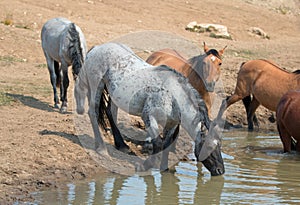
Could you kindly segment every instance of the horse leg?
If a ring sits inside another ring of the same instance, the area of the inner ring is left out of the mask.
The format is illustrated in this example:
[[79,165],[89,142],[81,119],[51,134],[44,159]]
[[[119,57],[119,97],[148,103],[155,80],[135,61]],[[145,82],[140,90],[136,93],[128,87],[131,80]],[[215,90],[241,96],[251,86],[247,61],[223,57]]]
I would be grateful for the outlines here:
[[59,108],[59,100],[57,94],[57,79],[59,78],[56,74],[55,70],[56,70],[55,66],[59,66],[58,62],[57,62],[52,59],[47,55],[45,54],[46,55],[48,70],[50,75],[50,79],[53,90],[54,96],[54,106],[55,108]]
[[147,132],[147,137],[146,141],[144,145],[144,149],[148,149],[147,150],[150,156],[145,160],[143,164],[137,164],[136,170],[139,171],[144,171],[154,167],[158,167],[158,163],[161,153],[158,153],[163,150],[163,144],[162,139],[159,134],[159,129],[158,124],[155,117],[151,115],[149,110],[145,109],[142,114],[142,120],[144,121],[146,130]]
[[[253,118],[255,114],[256,109],[257,109],[260,104],[254,96],[253,97],[253,98],[249,106],[249,109],[247,115],[248,126],[248,130],[251,131],[253,130]],[[257,122],[257,126],[259,129],[259,122]]]
[[61,94],[61,99],[62,103],[61,108],[61,112],[64,113],[67,111],[67,91],[69,84],[68,69],[68,65],[66,63],[62,63],[61,67],[62,71],[62,77],[63,81],[62,79]]
[[[100,100],[95,97],[97,96],[96,93],[92,91],[94,90],[98,90],[96,88],[94,89],[91,88],[92,92],[90,91],[88,92],[89,108],[88,113],[92,126],[95,138],[95,148],[97,152],[101,154],[108,155],[107,149],[104,141],[102,137],[100,132],[97,118],[98,118],[96,111],[97,110],[98,110]],[[105,84],[101,83],[98,88],[100,91],[101,92],[103,91],[104,85]]]
[[221,120],[223,114],[228,107],[238,101],[242,99],[242,97],[240,95],[234,94],[232,96],[228,97],[227,98],[223,100],[221,105],[216,119],[219,121],[220,120]]
[[281,122],[277,122],[277,127],[280,137],[281,140],[283,145],[283,149],[284,153],[289,152],[291,151],[292,145],[292,140],[291,136],[287,131],[284,126]]
[[173,128],[168,130],[169,131],[165,131],[163,145],[163,149],[161,162],[160,169],[161,171],[165,171],[168,170],[168,160],[169,152],[172,151],[176,152],[175,151],[176,142],[178,137],[180,125],[178,125]]
[[121,134],[116,124],[117,124],[117,115],[118,107],[112,102],[111,98],[109,98],[108,105],[106,112],[107,117],[111,126],[112,132],[114,138],[114,142],[117,149],[125,153],[129,153],[130,151],[130,150],[129,146],[125,143]]
[[[252,99],[250,95],[247,96],[242,99],[244,106],[246,110],[246,115],[248,116],[249,111],[249,107],[251,103]],[[255,113],[254,112],[253,120],[254,124],[258,127],[259,127],[259,123]]]

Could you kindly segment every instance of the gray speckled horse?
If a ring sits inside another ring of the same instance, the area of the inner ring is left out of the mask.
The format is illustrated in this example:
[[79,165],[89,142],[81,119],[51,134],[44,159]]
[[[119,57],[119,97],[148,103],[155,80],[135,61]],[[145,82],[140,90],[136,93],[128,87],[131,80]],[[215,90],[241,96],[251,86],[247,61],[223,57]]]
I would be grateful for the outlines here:
[[[224,173],[224,165],[221,153],[220,137],[217,133],[210,130],[209,135],[204,134],[203,129],[209,129],[210,125],[206,107],[204,102],[200,97],[197,91],[189,84],[187,79],[179,73],[168,67],[164,66],[152,66],[134,54],[132,50],[125,45],[114,43],[107,43],[93,48],[88,52],[86,61],[75,83],[75,89],[76,109],[78,114],[84,114],[84,106],[86,95],[90,104],[88,112],[95,136],[95,145],[98,152],[102,154],[107,154],[106,146],[101,136],[98,124],[98,118],[104,118],[103,112],[99,112],[99,107],[105,111],[107,104],[101,100],[105,90],[115,105],[115,106],[130,114],[141,117],[145,124],[147,135],[150,140],[162,139],[163,143],[161,143],[157,149],[153,149],[153,155],[148,158],[137,170],[145,170],[152,167],[152,162],[157,160],[150,157],[156,157],[156,153],[162,152],[162,157],[160,167],[161,171],[168,169],[168,157],[172,142],[176,142],[179,131],[180,124],[183,127],[195,142],[195,155],[213,175],[220,175]],[[159,134],[159,124],[163,129],[163,137],[161,138]]]
[[42,46],[46,59],[54,94],[54,107],[59,109],[59,100],[57,94],[57,87],[60,87],[60,99],[62,102],[61,108],[61,112],[67,112],[67,89],[69,85],[68,71],[68,67],[72,64],[72,70],[74,79],[76,78],[84,62],[86,55],[87,50],[86,46],[86,42],[83,34],[80,28],[73,23],[67,19],[63,18],[54,18],[47,21],[44,25],[41,32]]

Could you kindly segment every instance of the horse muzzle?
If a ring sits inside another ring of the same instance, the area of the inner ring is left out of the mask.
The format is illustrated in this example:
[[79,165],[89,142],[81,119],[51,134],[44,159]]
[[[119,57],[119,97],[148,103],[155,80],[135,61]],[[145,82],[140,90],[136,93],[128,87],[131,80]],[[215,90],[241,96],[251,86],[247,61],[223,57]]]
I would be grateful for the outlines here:
[[81,115],[84,114],[84,110],[85,112],[84,108],[77,108],[76,110],[77,114]]

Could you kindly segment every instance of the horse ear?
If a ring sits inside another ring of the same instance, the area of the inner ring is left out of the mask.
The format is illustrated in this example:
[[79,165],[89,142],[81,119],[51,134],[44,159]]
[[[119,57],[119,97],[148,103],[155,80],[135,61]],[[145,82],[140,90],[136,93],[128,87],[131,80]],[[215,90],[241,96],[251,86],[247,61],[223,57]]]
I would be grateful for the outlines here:
[[219,55],[223,55],[224,51],[227,47],[227,45],[221,50],[219,50]]
[[203,42],[204,47],[204,51],[206,54],[209,50],[209,49],[206,44],[207,43]]

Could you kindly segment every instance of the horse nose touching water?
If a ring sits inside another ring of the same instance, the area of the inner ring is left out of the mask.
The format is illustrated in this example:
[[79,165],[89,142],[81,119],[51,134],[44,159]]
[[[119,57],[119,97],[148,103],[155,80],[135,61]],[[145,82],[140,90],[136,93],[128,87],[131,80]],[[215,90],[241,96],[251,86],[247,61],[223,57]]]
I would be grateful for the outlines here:
[[76,25],[67,19],[63,18],[54,18],[49,20],[44,24],[41,32],[42,46],[44,54],[46,59],[49,72],[54,95],[54,107],[59,109],[59,99],[57,95],[57,88],[60,87],[61,112],[67,112],[67,91],[69,84],[68,71],[68,67],[72,64],[72,71],[74,80],[76,80],[81,68],[83,65],[87,50],[86,47],[86,41],[82,32],[80,28]]
[[[137,165],[137,169],[143,171],[153,167],[156,161],[159,160],[157,153],[162,152],[160,164],[160,169],[164,170],[168,169],[168,159],[169,151],[174,148],[179,131],[180,124],[195,142],[195,155],[211,173],[214,176],[223,174],[225,171],[223,159],[221,153],[221,140],[219,134],[215,131],[210,129],[210,122],[206,106],[204,102],[196,90],[189,84],[187,79],[181,74],[166,66],[153,66],[147,63],[136,55],[132,50],[123,44],[111,43],[105,44],[93,47],[88,53],[84,66],[76,79],[75,90],[75,95],[77,110],[79,114],[83,114],[85,98],[87,95],[89,103],[89,116],[95,137],[95,146],[98,152],[103,154],[107,154],[107,149],[99,131],[98,122],[102,122],[107,114],[111,118],[110,123],[115,123],[108,107],[109,106],[103,98],[111,98],[116,111],[119,108],[132,115],[140,116],[144,123],[147,134],[147,138],[153,142],[160,137],[158,125],[163,127],[162,145],[153,144],[157,147],[153,152],[152,155],[141,164]],[[118,136],[119,139],[123,141],[122,136]]]

